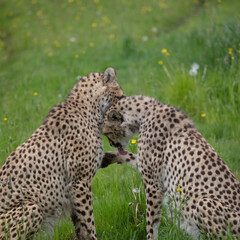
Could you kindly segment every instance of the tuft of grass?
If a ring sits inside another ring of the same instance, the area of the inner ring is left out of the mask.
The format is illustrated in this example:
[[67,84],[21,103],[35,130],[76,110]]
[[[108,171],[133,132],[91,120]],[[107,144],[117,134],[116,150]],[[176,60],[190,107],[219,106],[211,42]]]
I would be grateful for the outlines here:
[[59,240],[59,239],[64,240],[74,239],[74,235],[75,236],[73,223],[71,221],[69,217],[66,217],[66,219],[59,221],[56,222],[54,229],[47,229],[47,225],[45,229],[40,230],[38,234],[35,235],[33,239],[36,240],[46,239]]

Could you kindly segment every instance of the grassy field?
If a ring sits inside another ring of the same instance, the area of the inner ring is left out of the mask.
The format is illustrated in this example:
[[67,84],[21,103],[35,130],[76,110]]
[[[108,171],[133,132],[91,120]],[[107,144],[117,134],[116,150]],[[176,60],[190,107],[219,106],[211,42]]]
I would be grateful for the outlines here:
[[[41,123],[51,107],[65,98],[76,81],[77,76],[83,76],[93,71],[97,72],[102,71],[111,66],[117,70],[120,84],[127,95],[140,94],[152,96],[163,102],[177,106],[191,117],[200,131],[218,152],[238,178],[240,179],[240,54],[240,0],[212,0],[121,0],[117,1],[103,0],[51,0],[0,0],[0,167],[14,149],[28,138]],[[145,239],[145,207],[144,190],[139,174],[128,167],[112,165],[106,169],[100,169],[93,181],[93,196],[94,212],[98,239],[139,240]],[[159,239],[190,239],[167,219],[164,210],[159,231]],[[35,239],[74,239],[74,229],[70,220],[59,221],[53,237],[45,237],[43,233]],[[189,72],[193,63],[197,63],[200,69]],[[111,149],[104,137],[104,151]],[[141,193],[135,193],[133,189],[139,189]],[[137,151],[134,144],[130,149]],[[138,203],[137,216],[134,214]]]

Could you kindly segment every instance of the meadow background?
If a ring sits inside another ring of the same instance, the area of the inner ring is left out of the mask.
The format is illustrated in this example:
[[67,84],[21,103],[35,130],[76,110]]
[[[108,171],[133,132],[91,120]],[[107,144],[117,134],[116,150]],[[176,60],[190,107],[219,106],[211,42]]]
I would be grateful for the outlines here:
[[[116,69],[120,84],[127,95],[140,94],[152,96],[165,103],[174,105],[180,108],[191,117],[199,130],[218,152],[238,178],[240,179],[240,56],[240,0],[120,0],[116,1],[104,0],[0,0],[0,167],[14,149],[31,136],[34,130],[40,125],[52,106],[64,100],[76,81],[77,76],[83,76],[91,72],[101,72],[110,66]],[[95,220],[98,239],[139,240],[145,239],[145,207],[144,190],[139,174],[127,166],[113,165],[105,169],[100,169],[94,179],[92,188]],[[164,210],[159,231],[159,239],[190,239],[173,224],[171,219],[167,221]],[[74,229],[70,219],[59,220],[53,237],[47,237],[42,233],[34,239],[74,239]],[[199,70],[189,72],[193,63],[199,64]],[[112,150],[104,137],[104,151]],[[129,149],[136,152],[136,144],[130,144]]]

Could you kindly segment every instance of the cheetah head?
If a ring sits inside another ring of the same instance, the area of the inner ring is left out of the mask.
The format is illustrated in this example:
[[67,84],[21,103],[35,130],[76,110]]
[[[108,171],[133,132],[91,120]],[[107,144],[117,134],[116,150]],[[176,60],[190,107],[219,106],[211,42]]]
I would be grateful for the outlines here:
[[77,104],[79,100],[87,102],[89,105],[93,106],[95,110],[100,111],[100,120],[102,120],[103,116],[109,107],[125,96],[123,93],[123,91],[117,81],[117,77],[114,68],[107,68],[104,73],[91,73],[79,79],[79,80],[71,91],[67,99],[68,103],[70,100],[73,104]]
[[[109,108],[109,109],[106,113],[102,122],[101,126],[101,130],[103,134],[107,137],[109,142],[111,146],[117,148],[119,153],[119,154],[124,155],[128,152],[124,150],[127,146],[129,142],[130,139],[139,131],[139,127],[127,112],[125,112],[121,111],[119,106],[120,105],[116,104]],[[119,102],[122,101],[121,99]]]

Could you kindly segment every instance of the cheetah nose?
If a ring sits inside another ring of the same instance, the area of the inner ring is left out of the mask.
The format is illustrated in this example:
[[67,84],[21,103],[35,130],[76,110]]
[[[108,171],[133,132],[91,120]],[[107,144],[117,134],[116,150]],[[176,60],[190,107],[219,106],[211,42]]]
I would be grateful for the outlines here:
[[120,143],[116,143],[115,146],[117,148],[123,148],[121,144]]

